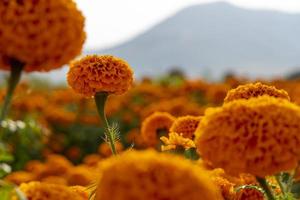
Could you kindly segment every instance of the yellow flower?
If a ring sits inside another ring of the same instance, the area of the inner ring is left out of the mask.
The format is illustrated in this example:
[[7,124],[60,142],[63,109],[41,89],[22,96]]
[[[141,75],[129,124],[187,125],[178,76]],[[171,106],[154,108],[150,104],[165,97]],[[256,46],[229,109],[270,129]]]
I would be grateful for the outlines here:
[[259,82],[258,83],[252,84],[253,83],[242,85],[240,86],[235,89],[230,90],[224,100],[225,103],[227,103],[234,100],[241,99],[247,99],[261,96],[266,95],[274,97],[281,98],[285,99],[290,100],[290,98],[288,94],[285,90],[279,90],[272,86],[265,85]]
[[241,99],[224,104],[221,108],[208,109],[196,131],[196,144],[198,151],[203,158],[212,162],[213,166],[223,168],[226,172],[231,174],[248,173],[252,174],[256,176],[263,177],[292,169],[296,167],[300,154],[300,123],[300,108],[296,105],[284,99],[267,96],[252,98],[248,100]]
[[81,13],[77,8],[73,0],[50,0],[44,1],[40,0],[36,1],[30,0],[11,0],[7,1],[0,1],[0,59],[0,69],[10,69],[8,64],[10,59],[15,59],[25,64],[24,70],[28,72],[35,71],[47,71],[58,68],[67,63],[76,56],[80,54],[85,39],[84,24],[84,18]]
[[194,133],[197,128],[199,123],[200,123],[201,117],[186,115],[188,116],[183,116],[176,119],[170,128],[170,132],[175,132],[180,134],[184,137],[192,139],[194,137]]
[[101,56],[94,55],[92,56],[87,56],[79,60],[75,61],[70,64],[70,68],[68,73],[67,78],[69,84],[74,90],[76,92],[88,97],[94,96],[98,92],[106,92],[116,94],[122,94],[126,92],[132,85],[133,81],[133,72],[128,63],[121,59],[116,57],[107,55]]
[[146,118],[142,123],[141,131],[141,135],[146,145],[153,147],[155,147],[158,143],[159,134],[163,133],[167,134],[169,132],[169,128],[170,128],[175,119],[171,114],[164,112],[155,112]]
[[163,151],[174,150],[177,148],[175,147],[182,147],[187,150],[187,149],[194,148],[195,148],[195,142],[188,138],[184,138],[183,136],[178,134],[179,133],[171,132],[169,134],[169,138],[168,138],[164,136],[159,139],[162,141],[163,141],[164,145],[161,146],[161,150]]
[[222,198],[220,193],[216,186],[211,181],[207,175],[205,175],[206,172],[186,159],[172,155],[158,153],[154,151],[149,150],[140,152],[130,151],[107,160],[108,164],[103,168],[101,177],[98,183],[95,200],[128,200],[135,199],[144,200],[165,199],[180,200],[184,199],[193,200],[205,199],[206,200],[221,200]]
[[[27,199],[34,200],[64,200],[68,199],[73,200],[83,200],[83,199],[80,194],[76,193],[72,190],[66,186],[53,184],[36,182],[31,182],[29,183],[25,183],[21,184],[19,188],[24,193],[27,198]],[[13,198],[13,200],[15,200],[18,198]]]

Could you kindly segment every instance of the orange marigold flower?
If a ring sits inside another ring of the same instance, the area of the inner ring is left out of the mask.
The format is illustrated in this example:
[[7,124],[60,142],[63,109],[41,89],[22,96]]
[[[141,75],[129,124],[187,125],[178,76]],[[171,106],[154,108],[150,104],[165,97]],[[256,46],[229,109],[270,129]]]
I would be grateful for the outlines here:
[[183,116],[176,119],[170,128],[170,132],[175,132],[180,134],[184,137],[192,139],[194,137],[194,133],[197,128],[199,123],[200,123],[201,117],[193,116],[187,115],[189,116]]
[[212,162],[214,166],[223,168],[226,172],[231,174],[248,173],[258,176],[263,177],[295,168],[298,162],[300,154],[300,133],[300,108],[296,105],[284,99],[266,96],[256,98],[252,98],[248,100],[243,99],[230,102],[219,108],[209,109],[206,111],[205,115],[196,131],[196,145],[200,154],[204,159]]
[[235,193],[234,192],[234,184],[230,182],[226,179],[222,177],[216,176],[218,177],[212,177],[212,179],[215,185],[217,185],[219,187],[223,197],[225,200],[229,199],[233,199],[231,198],[233,197]]
[[16,59],[25,64],[25,71],[29,72],[34,71],[48,71],[62,66],[81,53],[82,47],[86,36],[84,30],[84,18],[73,0],[49,0],[45,1],[39,0],[4,0],[0,2],[0,52],[0,69],[9,69],[9,59]]
[[46,177],[41,179],[40,181],[46,183],[54,184],[63,185],[68,185],[68,183],[66,179],[62,177],[58,176],[48,176]]
[[138,152],[134,151],[129,151],[125,153],[107,160],[108,164],[103,168],[101,177],[98,183],[95,200],[120,200],[141,199],[145,200],[162,199],[183,200],[181,199],[196,200],[202,199],[209,200],[221,200],[222,197],[218,189],[211,181],[204,170],[195,165],[191,162],[183,158],[172,155],[159,153],[151,150]]
[[[64,200],[68,199],[77,200],[82,200],[82,196],[77,193],[73,193],[75,192],[66,186],[54,184],[35,182],[31,182],[29,183],[24,183],[20,185],[19,189],[24,193],[27,198],[27,199],[34,200]],[[13,198],[13,200],[15,200],[18,198]]]
[[18,171],[14,172],[5,177],[5,180],[15,184],[18,185],[22,183],[31,182],[29,181],[34,181],[36,178],[34,174],[29,172],[21,171]]
[[94,167],[97,166],[98,162],[101,161],[102,158],[101,157],[99,154],[91,154],[86,156],[85,156],[83,160],[83,163],[88,166],[90,167]]
[[248,187],[244,187],[246,188],[242,188],[237,191],[233,199],[234,200],[265,200],[265,197],[263,191],[260,191],[260,190]]
[[82,197],[82,200],[88,200],[89,198],[89,193],[85,187],[79,186],[71,186],[73,187],[69,187],[72,191],[78,194]]
[[258,82],[254,84],[252,83],[239,86],[235,89],[230,90],[224,100],[225,103],[231,102],[231,101],[239,99],[247,99],[261,96],[266,95],[274,97],[281,98],[285,99],[290,100],[290,98],[288,94],[285,90],[279,90],[277,89],[273,86],[266,85],[259,82]]
[[69,84],[76,92],[88,97],[94,96],[98,92],[106,92],[116,94],[122,94],[126,92],[132,85],[133,81],[133,72],[131,68],[128,63],[121,59],[116,57],[107,55],[101,56],[94,55],[92,56],[87,56],[79,60],[75,61],[70,64],[70,68],[68,73],[67,78]]
[[46,168],[45,164],[44,164],[40,161],[36,160],[32,160],[28,162],[27,162],[25,166],[25,170],[29,172],[31,172],[35,174],[39,174],[43,172]]
[[141,130],[141,135],[146,145],[154,147],[158,144],[159,140],[158,139],[161,133],[162,134],[166,134],[169,132],[169,128],[170,128],[175,119],[171,114],[164,112],[156,112],[145,118],[142,123]]
[[82,166],[77,166],[68,171],[66,177],[67,178],[69,185],[75,186],[74,185],[86,186],[90,184],[94,179],[94,175],[90,168]]
[[72,163],[64,157],[60,155],[52,154],[48,156],[45,165],[46,166],[45,168],[38,176],[42,178],[43,177],[52,176],[56,176],[63,175],[73,167]]
[[161,146],[161,150],[163,151],[174,150],[179,147],[181,147],[185,149],[186,150],[191,148],[195,148],[195,142],[188,138],[184,138],[183,136],[178,134],[179,133],[172,132],[170,133],[169,134],[169,138],[168,138],[164,136],[159,139],[165,144]]

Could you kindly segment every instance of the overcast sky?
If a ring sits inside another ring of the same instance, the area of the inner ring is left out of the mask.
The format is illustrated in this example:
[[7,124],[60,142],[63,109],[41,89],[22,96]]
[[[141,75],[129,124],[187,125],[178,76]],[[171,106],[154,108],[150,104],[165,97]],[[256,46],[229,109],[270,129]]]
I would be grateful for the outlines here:
[[[87,19],[86,22],[86,29],[88,36],[85,47],[86,49],[110,47],[127,40],[144,31],[164,19],[172,15],[183,8],[195,4],[213,2],[215,0],[75,0]],[[254,9],[270,9],[291,12],[300,12],[300,0],[227,0],[227,2],[243,7]]]

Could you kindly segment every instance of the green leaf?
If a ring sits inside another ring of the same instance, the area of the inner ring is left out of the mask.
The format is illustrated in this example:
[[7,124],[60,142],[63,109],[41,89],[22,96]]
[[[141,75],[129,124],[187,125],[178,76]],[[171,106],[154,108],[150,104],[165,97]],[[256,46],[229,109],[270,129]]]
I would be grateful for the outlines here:
[[196,148],[192,148],[185,150],[184,155],[185,157],[191,160],[198,160],[199,158],[199,156],[196,150]]
[[300,198],[300,181],[298,182],[294,182],[292,188],[292,190],[291,191],[296,198]]
[[0,187],[0,200],[11,200],[11,196],[13,192],[14,188],[13,186],[9,185],[3,185],[1,186]]

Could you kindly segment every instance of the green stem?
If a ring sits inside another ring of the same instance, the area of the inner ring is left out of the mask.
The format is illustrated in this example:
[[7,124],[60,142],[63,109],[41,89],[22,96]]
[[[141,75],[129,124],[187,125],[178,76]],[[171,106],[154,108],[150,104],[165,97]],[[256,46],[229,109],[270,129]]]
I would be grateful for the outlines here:
[[114,136],[112,132],[111,134],[110,126],[106,117],[105,110],[105,105],[109,94],[106,92],[97,92],[95,96],[95,102],[97,107],[98,113],[100,117],[103,122],[105,131],[106,131],[108,140],[110,145],[111,150],[114,155],[118,154],[117,153],[115,145]]
[[5,97],[4,102],[1,113],[0,118],[0,122],[4,120],[6,117],[8,113],[12,97],[15,89],[20,80],[23,68],[24,68],[25,64],[18,61],[14,59],[11,59],[10,64],[11,68],[10,77],[8,83],[7,93]]
[[274,176],[276,177],[275,178],[280,188],[282,193],[285,194],[286,192],[286,190],[283,184],[282,185],[281,176],[282,175],[278,174]]
[[265,178],[256,177],[256,179],[264,191],[268,199],[269,200],[275,200],[275,198],[270,188],[269,187],[269,186]]

